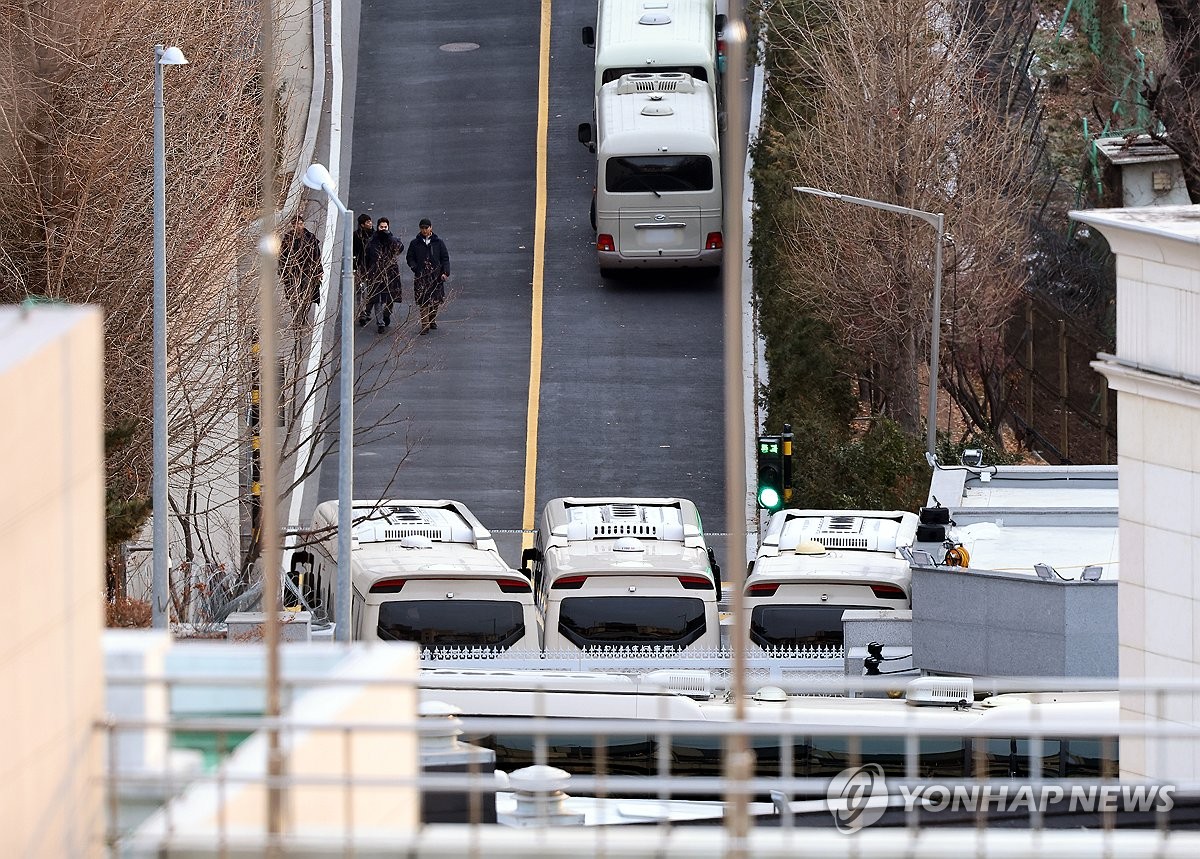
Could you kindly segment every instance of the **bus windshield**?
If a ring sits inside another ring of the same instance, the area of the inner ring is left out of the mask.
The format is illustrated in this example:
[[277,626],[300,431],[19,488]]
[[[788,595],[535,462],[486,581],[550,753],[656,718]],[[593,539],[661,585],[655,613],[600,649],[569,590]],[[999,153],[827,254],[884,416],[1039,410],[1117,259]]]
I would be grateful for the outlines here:
[[705,155],[642,155],[613,157],[607,159],[605,171],[605,187],[609,193],[712,191],[714,186],[714,172],[711,158]]

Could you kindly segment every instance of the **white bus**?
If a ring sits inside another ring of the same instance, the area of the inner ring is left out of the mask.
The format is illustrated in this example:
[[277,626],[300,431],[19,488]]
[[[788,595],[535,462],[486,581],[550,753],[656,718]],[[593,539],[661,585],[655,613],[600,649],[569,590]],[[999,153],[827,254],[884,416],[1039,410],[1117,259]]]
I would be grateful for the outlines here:
[[[463,503],[449,500],[354,501],[355,518],[368,517],[354,525],[352,533],[352,639],[363,640],[413,641],[428,649],[479,649],[536,655],[540,648],[540,626],[529,579],[503,562],[490,533]],[[313,518],[313,533],[326,535],[316,543],[292,554],[292,582],[305,607],[334,619],[338,569],[337,544],[338,501],[319,503]]]
[[[715,723],[747,729],[756,760],[755,775],[767,778],[783,776],[832,778],[851,766],[876,763],[889,778],[905,778],[910,763],[907,736],[918,736],[914,761],[922,779],[1115,779],[1118,775],[1119,694],[1113,691],[975,693],[972,678],[919,677],[906,683],[904,697],[832,697],[788,694],[776,686],[751,690],[743,703],[741,723],[726,691],[687,676],[709,672],[665,670],[634,677],[624,675],[439,669],[421,672],[421,701],[436,701],[459,707],[464,720],[541,717],[550,720],[540,760],[536,736],[516,725],[510,731],[478,732],[466,726],[467,739],[496,750],[498,768],[508,770],[543,762],[582,775],[604,774],[642,777],[660,774],[718,777],[723,773],[723,736],[710,730]],[[571,722],[606,719],[605,726],[582,729]],[[636,793],[636,782],[630,787],[612,785],[614,794]],[[1029,738],[1040,737],[1040,749]]]
[[597,174],[592,221],[597,233],[596,247],[600,269],[720,267],[723,254],[722,186],[717,119],[709,85],[684,73],[631,73],[603,86],[598,96],[595,128],[589,122],[579,126],[579,140],[597,154]]
[[593,92],[598,93],[603,85],[632,72],[681,72],[708,83],[713,98],[719,91],[719,76],[723,62],[718,39],[725,17],[717,14],[713,0],[598,0],[596,28],[584,27],[582,34],[584,44],[595,49],[594,80]]
[[746,579],[744,601],[751,651],[776,651],[823,645],[841,647],[844,639],[841,615],[847,609],[911,609],[911,567],[898,550],[913,546],[919,517],[906,511],[816,510],[784,509],[772,515]]
[[718,603],[721,588],[719,567],[704,540],[699,513],[692,502],[675,498],[557,498],[547,503],[539,524],[535,546],[522,554],[523,571],[531,577],[545,624],[544,647],[547,655],[627,648],[680,652],[715,651],[720,643]]

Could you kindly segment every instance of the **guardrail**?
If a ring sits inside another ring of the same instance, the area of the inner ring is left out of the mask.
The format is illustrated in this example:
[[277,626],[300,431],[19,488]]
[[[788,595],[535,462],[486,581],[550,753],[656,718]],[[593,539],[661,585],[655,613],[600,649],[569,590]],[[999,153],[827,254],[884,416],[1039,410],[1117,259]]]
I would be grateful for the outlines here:
[[[380,669],[401,649],[412,667],[413,648],[348,648],[369,658],[355,672],[284,673],[285,717],[197,713],[113,718],[98,726],[108,751],[106,841],[111,855],[260,855],[274,850],[312,855],[566,855],[680,856],[737,855],[731,812],[745,813],[755,856],[825,855],[1017,856],[1106,855],[1200,856],[1200,780],[1120,779],[1112,767],[1089,764],[1116,750],[1116,736],[1098,742],[1097,734],[1118,730],[1120,744],[1173,743],[1196,749],[1200,725],[1165,721],[1136,725],[1117,721],[1116,693],[1109,693],[1111,721],[1034,718],[1019,733],[1012,722],[969,721],[964,707],[917,707],[895,700],[899,678],[850,678],[828,674],[786,675],[793,698],[749,680],[754,704],[744,722],[672,715],[660,691],[648,716],[622,719],[617,707],[638,685],[613,685],[614,695],[571,719],[549,717],[565,666],[522,674],[536,681],[528,714],[463,715],[426,701],[417,718],[422,673],[392,676]],[[258,676],[110,676],[109,685],[178,701],[181,693],[262,687]],[[975,679],[976,696],[1022,689],[1028,702],[1048,700],[1047,689],[1102,693],[1112,680]],[[1200,682],[1126,683],[1121,691],[1152,701],[1164,715],[1200,695]],[[680,708],[728,704],[728,687],[680,695]],[[284,757],[283,776],[269,779],[266,763],[272,734]],[[739,773],[728,769],[737,748],[748,747],[757,763]],[[495,680],[519,670],[490,661],[485,671]],[[283,812],[273,828],[265,810],[272,793]],[[824,721],[781,714],[829,708]],[[764,679],[777,679],[766,660],[750,667]],[[659,678],[677,668],[658,663]],[[143,754],[131,765],[130,743]],[[728,669],[708,665],[715,678]]]

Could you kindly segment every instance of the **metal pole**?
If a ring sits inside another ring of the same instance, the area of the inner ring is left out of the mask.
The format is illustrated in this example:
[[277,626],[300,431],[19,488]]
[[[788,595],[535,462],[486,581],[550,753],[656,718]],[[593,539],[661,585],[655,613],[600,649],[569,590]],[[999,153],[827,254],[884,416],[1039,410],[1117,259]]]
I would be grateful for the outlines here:
[[[728,60],[723,81],[727,124],[721,147],[724,209],[723,312],[724,323],[725,500],[728,540],[725,557],[735,622],[731,628],[731,691],[735,724],[740,728],[745,718],[747,626],[744,622],[744,591],[746,566],[747,496],[746,475],[747,439],[745,434],[742,317],[747,308],[742,305],[742,289],[744,238],[742,226],[747,128],[744,81],[748,38],[741,0],[731,0],[725,34]],[[730,859],[745,859],[749,854],[749,800],[746,787],[755,772],[747,735],[735,730],[727,739],[724,773],[728,783],[726,825],[728,847],[724,855]]]
[[939,384],[939,363],[942,263],[944,224],[944,213],[936,213],[934,225],[936,232],[934,266],[934,280],[931,313],[929,400],[927,422],[927,454],[931,464],[936,461],[937,425],[937,399]]
[[160,44],[155,47],[154,73],[153,240],[154,270],[153,302],[153,460],[152,495],[153,515],[152,536],[153,540],[152,627],[164,630],[168,625],[169,586],[167,470],[166,341],[165,183],[165,142],[162,56],[165,48]]
[[338,572],[336,586],[335,629],[336,640],[346,642],[351,641],[351,561],[353,505],[354,345],[354,302],[352,252],[353,211],[344,208],[335,195],[329,194],[342,212],[343,222],[341,290],[341,351],[339,425],[338,542]]

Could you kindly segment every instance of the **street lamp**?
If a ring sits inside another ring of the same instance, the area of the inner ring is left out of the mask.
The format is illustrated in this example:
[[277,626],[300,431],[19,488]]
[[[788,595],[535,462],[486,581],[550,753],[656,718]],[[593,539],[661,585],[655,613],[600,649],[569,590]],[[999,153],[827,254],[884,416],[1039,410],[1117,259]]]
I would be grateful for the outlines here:
[[343,218],[341,289],[341,354],[339,420],[338,541],[338,570],[335,601],[335,638],[340,641],[350,641],[351,607],[351,548],[353,463],[352,459],[354,411],[353,398],[354,376],[354,325],[352,247],[353,212],[340,201],[331,176],[323,165],[314,163],[307,169],[302,181],[309,188],[323,191],[336,206]]
[[936,460],[937,395],[938,386],[942,264],[942,242],[944,234],[944,213],[933,213],[874,200],[841,194],[804,186],[793,186],[794,191],[920,218],[936,229],[933,290],[931,310],[930,370],[927,423],[927,459],[932,466]]
[[168,497],[166,367],[165,144],[163,85],[163,66],[188,64],[180,48],[159,45],[155,49],[154,76],[153,252],[154,258],[153,327],[153,483],[152,487],[153,525],[152,627],[167,629],[169,617]]

